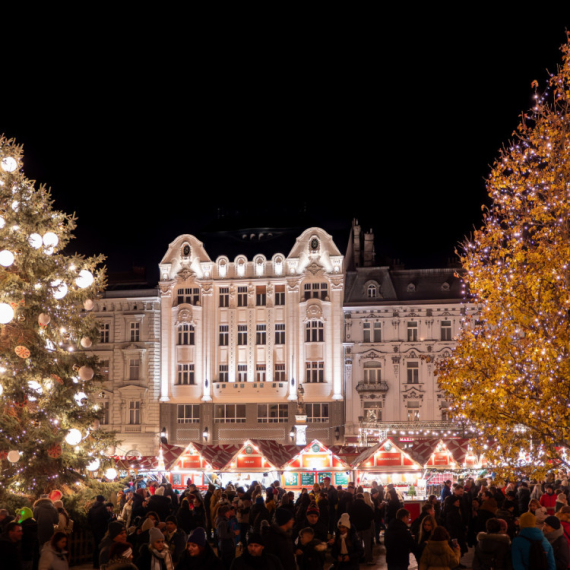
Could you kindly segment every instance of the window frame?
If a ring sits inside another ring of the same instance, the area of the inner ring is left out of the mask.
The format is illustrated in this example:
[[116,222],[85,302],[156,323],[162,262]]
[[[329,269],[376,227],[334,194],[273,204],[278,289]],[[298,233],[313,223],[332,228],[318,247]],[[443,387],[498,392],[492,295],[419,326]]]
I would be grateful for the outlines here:
[[[325,423],[330,420],[329,409],[329,403],[325,402],[321,403],[305,403],[305,409],[307,416],[307,423]],[[315,414],[316,409],[320,413]]]
[[418,333],[419,325],[418,321],[411,321],[407,322],[407,342],[417,342],[418,340]]
[[238,323],[237,344],[239,346],[247,346],[248,342],[248,325],[239,325]]
[[285,345],[286,343],[286,327],[285,323],[276,323],[275,326],[275,345]]
[[228,308],[229,306],[229,287],[220,287],[219,292],[219,307],[222,308]]
[[307,322],[305,327],[306,333],[305,338],[305,342],[324,342],[324,324],[321,320],[312,319]]
[[177,346],[194,346],[195,342],[195,328],[193,324],[187,323],[182,323],[178,325]]
[[446,321],[441,321],[440,332],[440,340],[443,341],[451,341],[452,339],[452,324],[451,320],[444,320]]
[[324,361],[306,361],[306,368],[305,383],[325,383],[324,374]]
[[268,344],[267,343],[267,328],[266,324],[256,324],[256,345],[260,346]]
[[195,372],[194,363],[177,363],[177,377],[176,386],[195,386]]
[[[247,413],[246,404],[214,404],[214,423],[245,423],[247,420]],[[223,407],[224,413],[223,417],[218,415],[219,409]],[[241,408],[243,408],[243,416],[238,416],[238,412],[242,412]],[[233,416],[231,414],[233,410]]]
[[247,307],[248,305],[247,301],[248,297],[248,290],[247,286],[238,286],[237,295],[237,306],[240,307]]
[[419,361],[406,362],[406,370],[407,374],[406,383],[409,384],[419,384]]
[[[200,404],[177,404],[177,424],[196,423],[200,423]],[[180,410],[182,409],[183,413],[181,418]],[[192,412],[189,414],[185,413],[188,411]]]

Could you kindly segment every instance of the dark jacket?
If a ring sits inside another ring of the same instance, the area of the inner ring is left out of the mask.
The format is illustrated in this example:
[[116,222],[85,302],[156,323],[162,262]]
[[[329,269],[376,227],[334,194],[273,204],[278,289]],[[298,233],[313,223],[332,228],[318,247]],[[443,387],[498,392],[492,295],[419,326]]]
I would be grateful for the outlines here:
[[[187,533],[189,533],[197,527],[193,523],[193,513],[190,509],[185,506],[182,506],[177,510],[176,515],[178,522],[179,527],[183,529]],[[205,528],[205,524],[197,525]]]
[[192,558],[187,550],[181,555],[180,559],[176,565],[174,570],[226,570],[222,561],[216,556],[209,543],[206,544],[204,552],[200,555]]
[[570,559],[568,542],[564,534],[564,529],[562,526],[560,529],[552,531],[551,533],[545,533],[545,536],[551,545],[553,550],[554,558],[556,566],[556,570],[568,570]]
[[321,521],[319,516],[319,519],[315,525],[311,525],[306,518],[300,523],[296,525],[293,529],[292,538],[294,542],[298,538],[299,532],[305,528],[311,528],[314,532],[314,538],[322,542],[326,542],[328,538],[328,526]]
[[192,530],[193,530],[199,527],[206,528],[206,514],[203,506],[202,505],[198,507],[194,507],[191,514],[192,518],[191,523]]
[[0,559],[2,564],[2,568],[13,570],[21,570],[21,563],[17,545],[11,541],[7,536],[0,536]]
[[172,505],[171,501],[169,497],[155,494],[150,499],[148,505],[148,512],[153,511],[157,513],[160,518],[161,523],[165,521],[167,516],[169,516],[172,510]]
[[331,552],[334,562],[334,570],[359,570],[360,566],[359,562],[364,554],[362,542],[355,528],[351,526],[348,532],[346,543],[349,557],[349,561],[339,561],[338,558],[341,554],[342,542],[340,532],[337,531]]
[[136,566],[126,558],[115,558],[110,560],[104,568],[102,566],[102,570],[138,570]]
[[282,563],[284,570],[296,570],[296,565],[293,547],[293,542],[290,535],[287,533],[280,527],[275,524],[272,524],[263,535],[265,544],[264,552],[275,555]]
[[251,556],[246,548],[241,556],[234,559],[231,566],[231,570],[283,570],[283,566],[277,557],[264,551],[261,557],[255,557]]
[[374,512],[370,506],[366,504],[363,499],[355,499],[354,503],[350,507],[348,512],[350,517],[351,524],[355,526],[357,531],[367,530],[370,529],[374,519]]
[[183,529],[178,528],[173,534],[170,538],[167,538],[165,533],[165,538],[172,555],[172,561],[177,562],[180,557],[182,553],[186,549],[187,535]]
[[232,522],[224,515],[218,515],[216,522],[216,528],[218,539],[218,551],[220,555],[234,553],[235,551],[235,535],[232,529]]
[[[53,503],[50,499],[46,498],[44,499],[40,499],[35,502],[33,508],[33,517],[36,521],[38,526],[38,539],[40,546],[51,539],[54,533],[54,525],[59,523],[59,514]],[[106,524],[104,533],[106,530]]]
[[524,513],[528,511],[530,500],[530,489],[526,487],[520,487],[517,492],[518,500],[518,513]]
[[[152,564],[153,554],[149,548],[149,544],[145,544],[141,547],[139,555],[135,562],[136,567],[140,570],[154,570]],[[160,559],[161,570],[166,570],[166,565],[164,560]],[[174,560],[173,563],[174,566]]]
[[386,549],[386,563],[396,565],[407,567],[409,563],[409,555],[414,548],[414,541],[406,524],[402,521],[398,519],[393,519],[390,523],[385,533],[384,541]]
[[[107,530],[108,524],[109,514],[105,506],[104,502],[97,501],[89,510],[88,513],[87,518],[89,526],[97,542],[100,542]],[[56,523],[57,524],[59,517],[59,515]]]
[[327,546],[325,542],[322,542],[316,539],[311,540],[308,544],[302,545],[299,540],[295,546],[295,551],[300,550],[303,554],[296,554],[299,570],[323,570],[325,561],[325,557]]
[[29,518],[24,521],[21,524],[23,532],[23,537],[21,543],[21,559],[24,561],[39,560],[39,555],[38,530],[38,526],[34,518]]
[[492,567],[495,570],[511,570],[511,542],[509,536],[502,534],[489,534],[481,531],[476,538],[478,542],[475,549],[472,566],[474,570],[487,570]]

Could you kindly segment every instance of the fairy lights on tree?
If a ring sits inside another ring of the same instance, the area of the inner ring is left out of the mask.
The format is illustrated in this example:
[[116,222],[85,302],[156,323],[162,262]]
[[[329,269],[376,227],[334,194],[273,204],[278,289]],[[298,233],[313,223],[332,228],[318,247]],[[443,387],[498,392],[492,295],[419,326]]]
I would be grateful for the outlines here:
[[469,299],[480,308],[478,319],[466,319],[453,356],[439,367],[439,384],[452,397],[454,418],[467,421],[479,436],[478,445],[500,476],[526,473],[539,476],[556,467],[570,468],[570,104],[570,35],[568,43],[562,46],[563,60],[557,74],[552,74],[543,90],[533,81],[535,103],[532,109],[522,116],[511,143],[502,150],[487,181],[487,189],[493,205],[484,211],[484,226],[464,243],[461,257]]
[[99,330],[89,311],[93,306],[92,300],[105,283],[104,270],[97,269],[103,260],[102,256],[86,259],[82,256],[63,254],[75,225],[75,218],[52,209],[50,193],[42,186],[38,188],[24,176],[22,147],[0,136],[0,482],[0,492],[7,490],[35,495],[78,481],[85,475],[87,466],[95,461],[108,463],[103,454],[114,442],[114,434],[98,429],[102,413],[97,404],[97,393],[101,388],[96,356],[84,350],[99,338]]

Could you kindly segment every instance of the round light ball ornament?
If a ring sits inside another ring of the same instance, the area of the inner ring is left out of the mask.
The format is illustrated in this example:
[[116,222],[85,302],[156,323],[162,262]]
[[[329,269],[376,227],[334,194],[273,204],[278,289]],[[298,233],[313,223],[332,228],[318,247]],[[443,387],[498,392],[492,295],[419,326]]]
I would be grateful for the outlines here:
[[10,463],[15,463],[19,461],[20,457],[20,452],[16,450],[10,450],[7,456],[8,461],[12,462]]
[[45,313],[41,313],[38,317],[38,324],[42,326],[46,326],[50,323],[51,319],[50,315]]
[[90,271],[84,269],[80,271],[78,276],[75,281],[76,285],[80,288],[86,288],[90,286],[94,281],[94,277]]
[[87,470],[91,472],[97,471],[99,469],[100,465],[100,461],[98,458],[94,458],[87,466]]
[[61,445],[57,444],[55,444],[48,448],[47,453],[50,458],[57,459],[62,456],[62,449]]
[[88,381],[92,379],[94,375],[94,370],[89,366],[85,365],[81,367],[80,367],[78,373],[79,371],[79,377],[84,381]]
[[61,299],[65,297],[68,291],[67,284],[63,283],[61,279],[56,279],[49,284],[54,288],[53,295],[55,299]]
[[51,248],[57,246],[59,239],[57,235],[55,233],[51,232],[47,232],[43,237],[43,243],[45,247]]
[[77,445],[81,442],[82,436],[80,431],[76,429],[70,429],[65,438],[66,443],[73,446]]
[[31,247],[35,249],[39,249],[42,245],[43,241],[41,235],[37,233],[32,233],[28,238],[28,242]]
[[3,170],[7,172],[13,172],[17,169],[18,165],[17,161],[12,157],[4,157],[1,162],[0,165]]
[[15,257],[13,253],[7,250],[3,250],[1,251],[0,252],[0,265],[7,267],[11,266],[14,262]]
[[92,345],[92,340],[88,337],[83,337],[81,340],[81,346],[84,348],[90,348]]
[[94,305],[93,301],[90,299],[86,299],[83,304],[84,308],[86,311],[90,311],[93,309]]
[[5,303],[0,303],[0,324],[6,324],[12,321],[14,317],[14,310],[9,304]]
[[113,468],[110,468],[105,471],[105,477],[108,479],[112,480],[116,478],[118,473],[117,474],[117,470]]

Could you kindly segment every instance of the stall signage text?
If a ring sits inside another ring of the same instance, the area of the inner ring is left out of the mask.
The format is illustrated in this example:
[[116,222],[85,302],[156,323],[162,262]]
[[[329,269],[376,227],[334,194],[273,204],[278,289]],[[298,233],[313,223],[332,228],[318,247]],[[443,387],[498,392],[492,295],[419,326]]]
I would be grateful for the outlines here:
[[395,453],[381,452],[376,455],[376,465],[378,466],[401,465],[401,453]]
[[331,454],[306,454],[302,456],[302,467],[311,469],[328,468],[332,467],[331,462]]
[[238,456],[237,461],[237,468],[262,468],[262,458],[259,456],[246,456],[244,457]]

